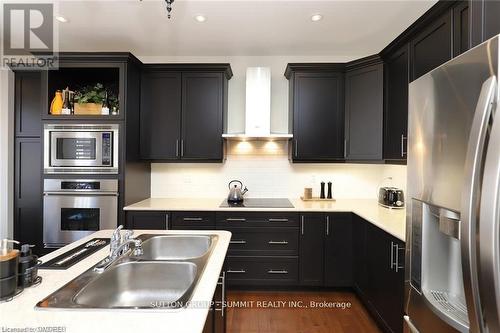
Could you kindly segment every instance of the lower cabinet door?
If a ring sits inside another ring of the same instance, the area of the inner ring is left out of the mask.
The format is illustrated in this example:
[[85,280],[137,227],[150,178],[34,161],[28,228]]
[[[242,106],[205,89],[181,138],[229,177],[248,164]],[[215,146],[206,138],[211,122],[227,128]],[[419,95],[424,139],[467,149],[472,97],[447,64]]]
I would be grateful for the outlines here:
[[324,279],[324,237],[326,233],[325,214],[311,213],[309,214],[302,214],[300,218],[300,244],[299,248],[300,254],[300,285],[305,286],[322,286]]
[[226,258],[225,267],[227,285],[296,285],[298,281],[298,259],[296,256],[270,257],[256,257],[230,256]]
[[326,215],[326,232],[324,246],[324,286],[329,287],[348,287],[352,286],[353,253],[352,255],[352,222],[351,213],[336,213]]

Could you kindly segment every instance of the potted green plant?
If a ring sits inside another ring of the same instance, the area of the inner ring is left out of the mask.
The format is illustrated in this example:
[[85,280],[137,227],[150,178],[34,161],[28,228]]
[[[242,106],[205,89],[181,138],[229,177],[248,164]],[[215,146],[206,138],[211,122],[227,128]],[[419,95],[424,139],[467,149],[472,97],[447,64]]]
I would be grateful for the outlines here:
[[[87,114],[96,115],[101,113],[101,108],[104,101],[106,97],[106,90],[103,84],[99,83],[94,84],[96,85],[90,85],[84,86],[76,91],[74,99],[75,100],[74,109],[74,114]],[[117,95],[111,92],[108,92],[108,104],[112,107],[118,107],[118,100]]]

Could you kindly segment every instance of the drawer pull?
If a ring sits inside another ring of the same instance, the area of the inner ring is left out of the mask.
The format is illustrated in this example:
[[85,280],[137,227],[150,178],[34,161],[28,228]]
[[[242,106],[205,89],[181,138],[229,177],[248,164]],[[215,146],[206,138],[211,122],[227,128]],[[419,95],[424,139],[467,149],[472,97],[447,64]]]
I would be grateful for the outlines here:
[[287,245],[288,243],[288,241],[272,241],[272,240],[268,242],[268,244],[273,245]]
[[288,274],[288,271],[286,270],[275,270],[271,269],[270,271],[269,269],[267,273],[270,274]]
[[247,220],[244,218],[227,218],[226,221],[229,222],[244,222]]
[[203,221],[203,218],[199,217],[184,217],[183,220],[186,221]]
[[286,218],[269,218],[268,221],[271,222],[287,222],[290,220]]
[[231,239],[230,244],[245,244],[247,243],[246,240],[232,240]]
[[227,270],[227,273],[233,273],[242,274],[246,273],[246,270],[242,269],[240,270]]

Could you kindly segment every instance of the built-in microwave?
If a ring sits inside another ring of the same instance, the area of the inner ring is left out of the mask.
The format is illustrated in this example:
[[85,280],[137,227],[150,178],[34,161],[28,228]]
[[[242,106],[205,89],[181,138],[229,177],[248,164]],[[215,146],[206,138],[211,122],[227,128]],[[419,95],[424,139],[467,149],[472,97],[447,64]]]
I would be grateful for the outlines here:
[[119,125],[115,124],[44,124],[44,173],[49,174],[67,173],[76,174],[118,174],[118,168]]

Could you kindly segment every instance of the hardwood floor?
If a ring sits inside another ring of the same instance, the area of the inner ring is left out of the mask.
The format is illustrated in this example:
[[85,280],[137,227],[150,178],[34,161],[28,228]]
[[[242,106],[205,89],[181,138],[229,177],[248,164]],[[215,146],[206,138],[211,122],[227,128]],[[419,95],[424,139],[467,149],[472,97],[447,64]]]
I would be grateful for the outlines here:
[[[229,307],[227,309],[227,333],[366,333],[377,333],[381,332],[354,293],[346,291],[323,292],[307,291],[228,291],[227,299]],[[311,302],[319,303],[324,302],[331,302],[327,308],[311,307]],[[349,309],[346,304],[350,304]]]

